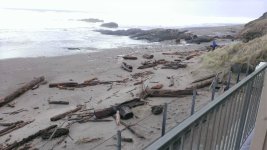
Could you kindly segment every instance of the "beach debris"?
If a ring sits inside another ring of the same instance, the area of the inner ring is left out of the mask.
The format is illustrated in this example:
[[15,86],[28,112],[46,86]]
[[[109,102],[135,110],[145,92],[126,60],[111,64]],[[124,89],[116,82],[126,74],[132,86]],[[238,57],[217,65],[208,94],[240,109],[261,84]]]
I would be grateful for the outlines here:
[[[131,143],[133,143],[133,139],[131,138],[121,137],[121,141]],[[113,136],[113,139],[116,140],[117,140],[117,136]]]
[[133,114],[132,110],[127,106],[123,106],[119,107],[119,113],[122,119],[128,119],[133,118],[134,115]]
[[24,111],[29,111],[27,109],[21,108],[23,109],[19,109],[15,111],[3,113],[4,114],[14,115]]
[[192,53],[185,58],[185,60],[189,60],[195,57],[196,56],[202,55],[201,54],[197,52],[194,52]]
[[[145,138],[142,134],[132,127],[134,125],[130,125],[125,122],[121,120],[120,123],[121,124],[127,128],[125,129],[127,129],[133,134],[137,137],[142,139],[146,139]],[[116,120],[115,116],[111,116],[115,119]]]
[[153,59],[154,57],[154,55],[146,54],[145,55],[144,53],[143,58],[148,59]]
[[150,64],[146,64],[138,67],[137,69],[142,69],[151,68],[157,66],[157,64],[152,63]]
[[169,87],[175,86],[174,85],[174,77],[172,76],[168,79],[170,79]]
[[95,117],[98,119],[106,118],[111,116],[115,114],[116,114],[117,110],[121,110],[119,109],[124,106],[131,108],[143,105],[146,103],[143,100],[142,102],[140,98],[135,98],[133,99],[128,101],[122,102],[124,103],[117,104],[114,106],[109,107],[104,109],[96,110],[94,112]]
[[69,105],[69,102],[67,101],[50,101],[49,99],[48,103],[51,104],[56,104]]
[[152,85],[151,89],[161,89],[163,86],[163,84],[157,84],[153,86]]
[[132,66],[127,64],[128,63],[122,62],[121,67],[122,69],[128,71],[128,72],[132,72],[133,68]]
[[62,87],[60,88],[67,87],[77,87],[78,85],[78,83],[76,82],[63,82],[59,83],[51,83],[49,84],[49,88],[58,87]]
[[15,122],[15,124],[13,124],[5,128],[0,131],[0,136],[6,135],[7,134],[15,130],[23,127],[28,124],[32,123],[34,120],[30,120],[32,121],[23,122],[25,121],[21,122],[17,123],[19,122]]
[[116,112],[116,108],[114,107],[110,107],[108,108],[107,108],[99,110],[95,110],[94,113],[95,117],[98,119],[106,118],[111,116],[115,114]]
[[43,81],[44,81],[44,77],[42,75],[41,77],[35,78],[31,81],[18,89],[7,96],[0,99],[0,107],[1,107],[6,104],[12,101],[16,98],[18,97],[27,91],[31,89],[36,85]]
[[102,137],[98,138],[94,138],[84,137],[86,138],[81,138],[76,141],[75,144],[83,144],[93,142],[94,142],[104,139]]
[[69,133],[69,129],[67,128],[58,128],[56,129],[55,130],[55,131],[46,132],[42,134],[42,139],[47,139],[60,137],[64,135],[68,135]]
[[131,75],[132,78],[137,79],[140,77],[142,78],[149,75],[154,74],[152,71],[146,71],[142,72],[139,72]]
[[10,144],[5,147],[4,146],[4,150],[11,150],[23,145],[24,144],[25,144],[31,141],[45,133],[51,131],[49,130],[53,129],[57,127],[57,125],[52,125],[44,129],[40,130],[37,132],[25,138],[24,138],[20,141],[14,141],[14,143]]
[[143,98],[152,97],[183,97],[187,95],[191,95],[193,94],[193,90],[191,89],[176,90],[172,90],[160,89],[161,90],[155,89],[150,89],[146,88],[148,89],[143,90],[141,94],[139,95]]
[[158,115],[162,113],[163,111],[163,106],[161,105],[156,105],[151,107],[151,111],[154,115]]
[[187,64],[185,64],[178,62],[169,62],[169,63],[162,65],[164,66],[160,68],[163,69],[173,69],[186,68],[187,66]]
[[106,81],[101,81],[96,78],[93,78],[89,80],[85,80],[83,83],[71,82],[54,83],[49,84],[49,87],[52,88],[57,88],[61,89],[74,90],[74,88],[81,88],[89,86],[93,86],[102,84],[106,84],[121,83],[126,83],[128,79],[129,78],[126,78],[122,80]]
[[70,114],[78,111],[82,109],[82,105],[78,105],[76,108],[63,113],[57,115],[50,118],[51,121],[56,121],[66,117],[66,116]]
[[137,60],[138,58],[134,56],[127,55],[122,57],[122,58],[126,60]]

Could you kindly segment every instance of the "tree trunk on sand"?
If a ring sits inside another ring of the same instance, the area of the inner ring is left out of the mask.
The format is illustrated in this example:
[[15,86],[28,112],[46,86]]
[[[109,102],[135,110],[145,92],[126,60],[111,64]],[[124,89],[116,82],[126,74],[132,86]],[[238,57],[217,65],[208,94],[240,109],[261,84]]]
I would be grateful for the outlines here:
[[31,81],[25,85],[15,91],[9,95],[1,99],[0,100],[0,107],[1,107],[6,104],[10,102],[21,95],[27,91],[31,89],[38,84],[43,81],[44,81],[44,77],[42,76],[37,78],[36,78]]
[[29,141],[33,140],[39,136],[41,136],[43,133],[50,132],[48,131],[58,126],[56,125],[52,125],[44,129],[40,130],[34,134],[31,135],[27,137],[22,139],[22,140],[18,142],[16,141],[3,149],[4,150],[11,150],[23,145],[24,144],[28,143]]
[[56,121],[61,119],[65,117],[69,114],[76,112],[82,108],[82,106],[80,105],[78,106],[76,107],[78,108],[73,109],[61,114],[59,114],[55,116],[50,118],[51,121]]
[[178,90],[158,90],[146,89],[147,90],[143,91],[143,94],[140,94],[144,96],[142,97],[182,97],[186,95],[191,95],[193,94],[193,90],[192,89]]

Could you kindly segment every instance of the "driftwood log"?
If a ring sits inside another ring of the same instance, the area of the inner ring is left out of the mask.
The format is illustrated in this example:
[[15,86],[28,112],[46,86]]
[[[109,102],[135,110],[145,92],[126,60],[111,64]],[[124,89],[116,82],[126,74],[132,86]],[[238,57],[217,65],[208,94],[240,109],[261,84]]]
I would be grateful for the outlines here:
[[23,127],[28,124],[32,123],[34,120],[31,121],[23,122],[15,124],[12,125],[0,131],[0,136],[6,135],[7,134],[15,130]]
[[50,131],[52,129],[57,127],[57,125],[52,125],[44,129],[40,130],[37,132],[27,137],[22,139],[22,140],[18,142],[16,141],[13,143],[4,148],[3,150],[11,150],[23,145],[24,144],[29,143],[27,142],[31,141],[45,133]]
[[60,137],[64,135],[68,135],[69,133],[69,129],[67,128],[57,128],[56,131],[52,131],[43,133],[42,135],[42,139],[44,139],[55,138]]
[[187,66],[187,64],[182,64],[178,62],[170,62],[172,63],[164,64],[163,68],[162,66],[161,69],[173,69],[186,68]]
[[42,76],[37,78],[36,78],[31,81],[25,85],[21,87],[12,93],[5,97],[1,99],[0,100],[0,107],[1,107],[6,104],[10,102],[21,95],[27,91],[31,89],[38,84],[43,81],[44,81],[44,77]]
[[141,96],[145,98],[148,97],[182,97],[186,95],[192,95],[193,91],[192,89],[176,90],[159,90],[147,89],[143,91],[141,95],[143,95]]
[[78,83],[76,82],[63,82],[61,83],[51,83],[49,84],[49,88],[58,87],[77,87],[78,85]]
[[0,123],[0,126],[10,126],[15,124],[15,125],[20,123],[25,122],[21,120],[19,121],[7,123]]
[[122,106],[119,108],[119,112],[122,119],[129,119],[133,117],[133,113],[131,109],[127,106]]
[[67,101],[48,101],[49,104],[57,104],[68,105],[70,103]]
[[138,58],[134,56],[131,56],[127,55],[122,57],[124,58],[122,59],[129,60],[137,60]]
[[191,89],[191,90],[195,88],[196,89],[198,89],[206,87],[212,84],[213,80],[213,78],[203,81],[200,82],[192,85],[186,88],[187,89]]
[[112,116],[117,113],[115,112],[118,110],[120,110],[120,108],[125,107],[131,108],[143,105],[145,104],[145,102],[140,100],[140,98],[135,98],[132,100],[126,101],[122,103],[118,104],[117,104],[114,106],[109,107],[104,109],[99,110],[95,110],[94,113],[95,117],[98,119],[106,118]]
[[157,64],[147,64],[145,65],[140,66],[136,69],[142,69],[151,68],[157,66]]
[[78,106],[74,109],[73,109],[61,114],[59,114],[50,118],[51,121],[56,121],[66,117],[67,115],[72,113],[76,112],[82,108],[82,106],[80,105]]

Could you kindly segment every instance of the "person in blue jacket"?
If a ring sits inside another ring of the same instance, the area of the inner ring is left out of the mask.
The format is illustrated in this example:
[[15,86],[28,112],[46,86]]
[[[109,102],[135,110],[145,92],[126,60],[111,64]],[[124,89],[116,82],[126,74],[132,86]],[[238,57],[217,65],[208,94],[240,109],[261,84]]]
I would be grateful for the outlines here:
[[212,50],[216,50],[214,49],[219,46],[217,44],[214,39],[211,45],[210,45],[212,48]]

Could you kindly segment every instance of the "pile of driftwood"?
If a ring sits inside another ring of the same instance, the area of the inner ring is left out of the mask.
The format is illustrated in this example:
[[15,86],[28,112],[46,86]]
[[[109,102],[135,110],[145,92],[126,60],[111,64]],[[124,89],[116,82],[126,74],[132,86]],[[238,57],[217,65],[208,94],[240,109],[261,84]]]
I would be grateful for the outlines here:
[[195,57],[195,56],[199,56],[203,54],[203,51],[197,50],[193,51],[181,52],[166,52],[161,54],[166,55],[178,55],[185,60],[189,60]]
[[2,136],[7,134],[15,130],[23,127],[28,124],[32,123],[34,120],[30,120],[32,121],[25,121],[27,122],[22,121],[18,121],[11,123],[0,123],[1,126],[5,126],[7,127],[1,130],[0,131],[0,136]]
[[173,69],[186,68],[187,66],[187,64],[185,64],[178,62],[170,62],[165,64],[164,63],[163,67],[160,68],[163,69]]
[[169,61],[163,60],[165,59],[161,59],[159,60],[147,61],[140,63],[143,64],[136,69],[141,69],[152,68],[160,64],[165,64]]
[[83,83],[71,82],[65,82],[55,83],[51,83],[49,84],[49,88],[54,88],[65,89],[69,89],[80,88],[89,86],[93,86],[102,84],[106,84],[121,83],[126,83],[128,79],[129,78],[127,78],[123,80],[107,81],[101,81],[97,79],[99,78],[93,78],[89,80],[85,80]]

